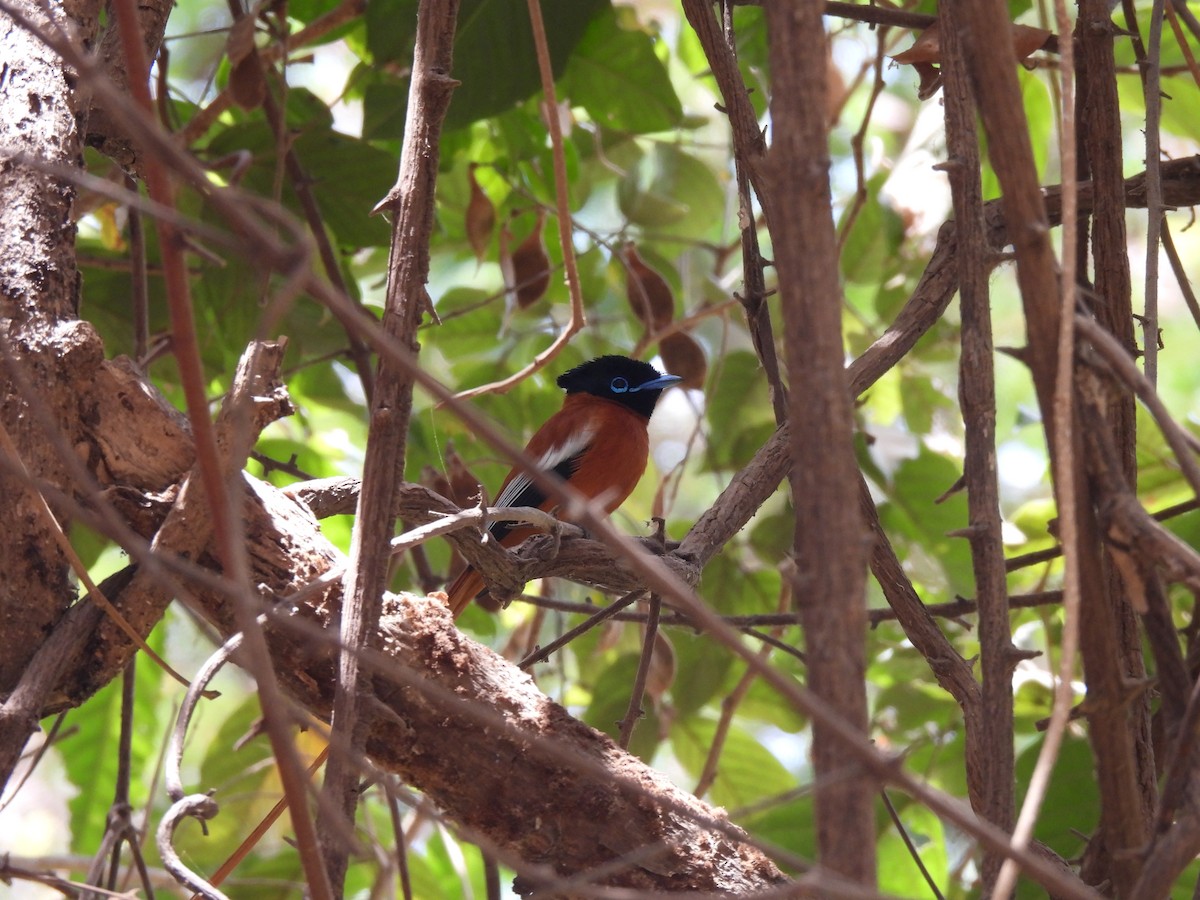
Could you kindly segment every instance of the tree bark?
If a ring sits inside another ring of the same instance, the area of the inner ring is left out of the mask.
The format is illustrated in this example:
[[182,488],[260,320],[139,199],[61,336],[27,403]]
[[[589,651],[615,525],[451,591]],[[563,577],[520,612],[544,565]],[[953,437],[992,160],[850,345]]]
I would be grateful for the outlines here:
[[[74,258],[74,226],[69,215],[74,189],[31,168],[8,161],[0,169],[0,194],[4,199],[4,227],[0,229],[0,328],[6,365],[0,404],[0,421],[10,436],[23,465],[33,475],[61,483],[64,470],[31,411],[33,399],[23,395],[12,374],[16,365],[37,373],[37,380],[57,387],[53,395],[43,398],[48,412],[70,442],[79,432],[69,412],[71,392],[62,364],[67,358],[93,367],[96,363],[89,337],[70,326],[77,304],[78,275]],[[16,469],[0,471],[0,507],[6,509],[9,535],[0,548],[0,566],[5,574],[0,590],[0,629],[14,649],[0,658],[0,683],[12,683],[73,598],[67,563],[54,538],[54,525],[45,518],[40,500],[28,487]],[[6,74],[0,82],[0,146],[36,155],[63,166],[76,166],[81,150],[72,105],[74,96],[59,60],[17,21],[0,12],[0,44],[6,48]],[[44,15],[38,2],[25,2],[16,7],[26,17],[40,22]]]
[[[1081,598],[1080,644],[1088,685],[1088,718],[1101,795],[1103,840],[1117,893],[1128,896],[1141,868],[1137,850],[1145,841],[1145,817],[1126,709],[1129,697],[1122,673],[1111,664],[1121,653],[1111,582],[1105,576],[1100,530],[1084,465],[1084,447],[1077,430],[1069,442],[1060,439],[1053,400],[1057,383],[1060,324],[1060,295],[1056,262],[1049,240],[1049,220],[1039,183],[1017,77],[1017,63],[1006,9],[986,0],[963,0],[966,27],[962,32],[969,70],[989,144],[989,155],[1003,190],[1002,202],[1017,260],[1017,277],[1025,313],[1028,344],[1026,352],[1045,426],[1052,461],[1069,453],[1077,540],[1067,551],[1077,555]],[[1056,477],[1055,492],[1060,503],[1065,486]]]
[[[812,690],[866,736],[868,717],[865,685],[866,567],[869,538],[858,505],[858,476],[850,393],[843,359],[842,306],[829,180],[823,4],[811,1],[773,4],[767,6],[772,77],[771,115],[774,132],[766,163],[766,190],[759,190],[771,231],[785,326],[785,347],[789,378],[788,421],[791,437],[790,479],[796,520],[794,553],[798,571],[792,585],[804,625],[808,682]],[[814,722],[812,755],[815,779],[816,828],[821,865],[868,888],[875,884],[875,779],[849,765],[842,742]]]
[[[987,238],[981,182],[981,157],[976,131],[976,112],[960,36],[960,6],[950,2],[942,6],[943,89],[948,153],[946,169],[951,186],[958,251],[960,308],[962,317],[959,397],[965,432],[964,477],[967,491],[969,523],[965,531],[971,547],[978,611],[982,691],[977,730],[967,732],[968,759],[980,768],[967,773],[968,782],[977,788],[971,799],[980,814],[1006,831],[1013,830],[1015,811],[1012,674],[1018,659],[1011,637],[995,446],[996,406],[989,278],[995,253]],[[990,896],[1004,859],[997,854],[987,854],[983,864],[984,893]]]
[[[349,756],[364,745],[366,724],[360,724],[360,703],[369,697],[370,685],[359,677],[358,651],[370,645],[377,630],[390,561],[389,543],[394,528],[396,497],[404,476],[407,436],[413,401],[413,375],[384,358],[380,365],[373,396],[363,475],[364,488],[357,509],[340,626],[343,641],[331,725],[333,736],[322,795],[330,802],[323,808],[320,822],[327,867],[336,897],[341,895],[350,850],[341,836],[354,820],[360,774]],[[381,205],[394,213],[383,329],[388,336],[415,355],[419,349],[416,332],[429,301],[426,292],[442,124],[456,83],[450,76],[458,8],[457,0],[424,0],[419,4],[417,33],[398,182]],[[340,812],[343,823],[329,821]]]

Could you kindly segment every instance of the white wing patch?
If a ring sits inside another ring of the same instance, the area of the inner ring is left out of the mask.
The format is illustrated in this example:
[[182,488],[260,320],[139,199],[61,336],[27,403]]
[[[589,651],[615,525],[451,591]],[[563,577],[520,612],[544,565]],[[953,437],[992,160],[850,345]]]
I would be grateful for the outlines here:
[[[595,433],[594,428],[586,428],[578,431],[567,441],[546,451],[537,461],[537,469],[549,472],[565,461],[583,451],[593,440]],[[513,506],[524,491],[533,484],[527,473],[522,472],[517,475],[504,489],[492,504],[496,507],[504,507]]]

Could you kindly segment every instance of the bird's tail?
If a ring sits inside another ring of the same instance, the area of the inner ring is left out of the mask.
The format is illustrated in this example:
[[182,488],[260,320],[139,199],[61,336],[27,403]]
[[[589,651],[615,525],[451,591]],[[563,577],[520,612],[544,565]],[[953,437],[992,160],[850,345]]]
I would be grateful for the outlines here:
[[484,588],[484,582],[480,575],[471,567],[466,567],[447,589],[447,603],[455,620],[467,606]]

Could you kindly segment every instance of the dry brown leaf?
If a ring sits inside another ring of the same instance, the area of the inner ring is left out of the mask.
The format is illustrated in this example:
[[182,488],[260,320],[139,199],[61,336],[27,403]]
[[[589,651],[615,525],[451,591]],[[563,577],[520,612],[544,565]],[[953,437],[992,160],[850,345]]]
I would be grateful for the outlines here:
[[826,120],[831,126],[837,122],[841,112],[849,96],[849,91],[840,68],[833,59],[831,50],[832,44],[827,41],[826,68],[826,82],[827,86],[826,99]]
[[513,279],[512,286],[515,291],[517,306],[522,309],[528,308],[544,296],[549,286],[550,274],[550,263],[543,237],[543,227],[546,215],[544,209],[539,209],[534,229],[512,254],[511,262]]
[[448,499],[452,499],[452,489],[449,481],[445,475],[430,465],[425,465],[422,470],[420,480],[421,484]]
[[260,61],[256,53],[248,56],[235,65],[230,71],[229,82],[230,95],[240,108],[248,110],[260,107],[265,98],[266,84]]
[[624,632],[626,623],[611,619],[606,621],[601,629],[594,653],[598,655],[605,653],[617,647]]
[[702,389],[707,375],[707,364],[704,352],[700,345],[688,334],[680,332],[664,337],[659,344],[659,350],[667,372],[681,378],[680,387]]
[[470,197],[465,216],[465,231],[478,261],[482,262],[489,246],[496,219],[494,206],[478,183],[475,172],[479,164],[471,163],[468,170],[468,175],[470,186]]
[[633,241],[623,245],[621,254],[626,266],[627,299],[631,309],[649,331],[655,332],[666,328],[673,320],[675,308],[674,296],[666,279],[641,258]]
[[250,14],[241,17],[233,23],[227,39],[226,52],[231,64],[228,86],[233,101],[242,109],[255,109],[264,102],[266,90],[266,82],[255,44],[256,15]]
[[912,46],[903,52],[890,56],[894,61],[901,64],[932,63],[941,63],[939,22],[935,22],[917,36]]
[[655,643],[644,689],[656,706],[660,706],[664,696],[672,687],[677,674],[676,655],[670,640],[661,630],[655,633]]
[[449,482],[448,485],[449,493],[444,495],[453,501],[457,505],[464,508],[474,503],[480,495],[481,490],[480,481],[464,462],[452,445],[448,445],[445,452],[445,459]]
[[1013,24],[1013,39],[1015,52],[1019,61],[1023,61],[1034,52],[1044,47],[1054,34],[1050,30],[1019,24]]
[[[914,66],[920,77],[918,98],[924,100],[934,95],[942,84],[942,75],[938,66],[942,61],[940,43],[939,22],[935,23],[919,34],[910,48],[891,57],[895,62]],[[1046,46],[1053,37],[1053,32],[1040,28],[1014,23],[1011,28],[1017,60],[1022,62],[1032,53]]]

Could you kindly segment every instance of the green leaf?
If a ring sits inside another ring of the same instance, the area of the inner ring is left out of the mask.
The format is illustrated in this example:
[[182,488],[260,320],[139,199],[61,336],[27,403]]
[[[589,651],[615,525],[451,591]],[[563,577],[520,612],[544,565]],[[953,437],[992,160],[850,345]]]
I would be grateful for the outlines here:
[[721,698],[732,686],[728,676],[734,664],[728,654],[714,654],[710,637],[673,630],[672,637],[676,655],[676,677],[671,690],[671,701],[680,717],[691,717],[707,705]]
[[[791,704],[781,700],[778,690],[761,679],[756,679],[738,708],[739,718],[754,720],[792,734],[799,734],[808,724],[808,719],[797,711]],[[785,671],[792,670],[799,681],[803,678],[802,665],[797,659],[777,651],[772,654],[771,665]],[[799,629],[791,629],[782,639],[802,650],[803,640]]]
[[778,846],[803,859],[814,860],[816,855],[816,816],[811,793],[773,807],[763,812],[757,813],[740,823],[754,835],[772,845]]
[[[239,691],[229,691],[216,700],[203,702],[198,710],[199,721],[207,721],[206,729],[213,737],[202,758],[197,784],[212,792],[221,812],[207,823],[207,834],[194,822],[185,822],[176,833],[176,845],[202,868],[212,868],[218,865],[242,842],[282,796],[282,788],[274,764],[270,742],[264,734],[254,734],[262,714],[257,695]],[[272,828],[264,845],[286,856],[295,854],[282,848],[281,837],[292,833],[290,823],[285,815]],[[296,736],[297,745],[312,755],[319,751],[321,739],[309,731]],[[192,745],[188,753],[199,755],[200,747]],[[220,723],[214,735],[212,719]]]
[[935,387],[932,379],[924,375],[912,375],[902,374],[899,394],[905,420],[911,432],[921,435],[928,434],[932,430],[934,413],[951,405],[951,401]]
[[[460,11],[453,75],[463,83],[456,91],[446,121],[446,128],[455,128],[498,113],[538,92],[541,84],[537,66],[527,3],[523,0],[467,0]],[[568,59],[594,18],[609,7],[609,0],[574,0],[574,2],[543,4],[542,11],[552,70],[556,79],[563,73]]]
[[[903,826],[935,884],[945,893],[949,876],[949,862],[943,825],[936,815],[918,803],[901,801],[894,792],[889,792]],[[929,896],[930,888],[898,830],[889,818],[888,826],[877,843],[879,886],[881,892],[902,897]]]
[[[526,0],[463,0],[458,17],[452,75],[462,83],[455,90],[445,122],[446,129],[453,130],[499,114],[539,92],[541,85]],[[391,62],[410,65],[416,22],[416,3],[409,0],[374,0],[367,7],[368,46],[378,63]],[[568,3],[544,4],[542,10],[552,69],[557,79],[563,72],[569,58],[596,16],[611,8],[608,0],[574,0]],[[408,102],[406,94],[394,96],[399,109]],[[384,117],[377,105],[372,120],[377,125]],[[387,118],[402,118],[402,112]]]
[[931,726],[935,725],[947,731],[961,721],[961,711],[950,695],[936,684],[928,673],[927,663],[921,658],[918,676],[919,680],[903,680],[881,691],[872,704],[877,711],[876,715],[886,716],[889,734],[911,734],[915,738],[920,737]]
[[362,141],[328,130],[306,131],[294,144],[295,151],[308,176],[325,225],[336,235],[338,243],[345,249],[387,245],[391,230],[383,216],[371,216],[372,210],[394,183],[399,161],[389,154]]
[[777,568],[753,568],[748,560],[739,560],[732,554],[721,554],[714,558],[706,568],[701,588],[702,593],[712,608],[726,615],[747,615],[771,613],[777,611],[781,577]]
[[932,786],[958,797],[965,797],[967,793],[965,747],[965,739],[961,727],[910,748],[906,756],[906,768]]
[[795,516],[791,509],[773,515],[761,515],[755,518],[750,535],[750,543],[759,557],[765,560],[783,559],[790,553],[794,543]]
[[[63,759],[67,776],[77,792],[69,802],[71,847],[77,852],[92,853],[101,835],[113,800],[118,766],[123,680],[118,676],[82,706],[68,713],[63,732],[66,736],[56,746]],[[142,655],[137,661],[129,769],[131,777],[129,801],[136,807],[145,803],[153,761],[172,723],[158,713],[158,702],[167,675]],[[159,653],[163,648],[162,628],[153,631],[148,642]]]
[[411,63],[412,51],[416,33],[418,0],[372,0],[366,7],[365,16],[367,47],[377,65],[389,62]]
[[[408,93],[407,80],[400,82],[386,81],[373,81],[365,86],[363,99],[364,117],[362,133],[364,139],[376,141],[383,140],[397,140],[403,137]],[[370,4],[368,8],[372,8],[374,4]]]
[[917,458],[903,461],[896,471],[888,502],[881,507],[881,519],[886,530],[906,535],[908,552],[902,554],[915,579],[927,590],[969,596],[973,593],[973,573],[968,542],[963,537],[949,537],[949,533],[968,525],[966,492],[958,491],[940,502],[936,502],[959,478],[962,470],[946,458],[922,448]]
[[[843,276],[849,281],[878,285],[887,281],[896,270],[898,263],[898,249],[904,237],[904,222],[894,210],[880,199],[879,191],[891,173],[884,171],[871,178],[866,185],[867,199],[858,210],[840,256]],[[852,210],[848,209],[839,228],[846,228]]]
[[302,130],[319,128],[328,129],[333,128],[333,115],[328,105],[316,95],[306,88],[293,87],[288,90],[285,111],[285,121],[288,128]]
[[[710,792],[712,803],[730,809],[744,807],[764,797],[782,793],[796,786],[796,779],[770,751],[748,731],[734,723],[729,729],[721,746],[716,779]],[[677,758],[691,776],[698,779],[702,773],[710,750],[714,746],[717,721],[704,718],[690,718],[677,723],[672,735],[671,745]]]
[[[639,661],[639,654],[622,654],[599,675],[592,689],[592,700],[583,716],[584,721],[615,739],[619,733],[619,723],[624,717],[627,711]],[[648,698],[643,698],[644,717],[640,720],[633,734],[628,750],[645,761],[652,759],[659,742],[659,722]]]
[[[392,155],[365,142],[317,125],[303,130],[291,144],[313,193],[324,225],[335,234],[337,243],[350,249],[387,245],[391,230],[383,217],[371,215],[371,211],[395,181],[399,163]],[[274,162],[275,139],[264,123],[228,128],[210,143],[209,152],[222,155],[247,150],[254,154],[254,164],[244,173],[243,184],[246,188],[267,195],[272,193],[277,171]],[[301,216],[302,210],[289,182],[285,182],[284,200],[294,213]]]
[[585,107],[594,122],[608,128],[634,134],[665,130],[680,124],[682,109],[665,67],[656,54],[653,39],[643,31],[627,29],[618,24],[616,16],[610,8],[594,20],[570,60],[560,84],[561,95],[573,104]]
[[725,195],[712,170],[697,158],[673,145],[654,144],[628,172],[618,185],[618,200],[621,211],[631,223],[651,229],[666,229],[672,234],[700,237],[713,231],[724,211]]
[[[286,10],[289,17],[308,24],[320,16],[333,10],[339,6],[339,0],[289,0]],[[330,35],[324,35],[322,40],[329,41]],[[339,37],[335,32],[334,37]]]
[[725,356],[718,374],[710,380],[707,398],[706,415],[710,425],[706,461],[712,469],[741,467],[775,431],[766,377],[756,355],[748,351],[734,351]]
[[[1075,858],[1086,844],[1086,838],[1097,826],[1100,811],[1098,789],[1095,781],[1093,757],[1087,740],[1067,735],[1061,748],[1033,835],[1067,859]],[[1045,735],[1040,736],[1017,756],[1015,769],[1020,794],[1029,782]]]

